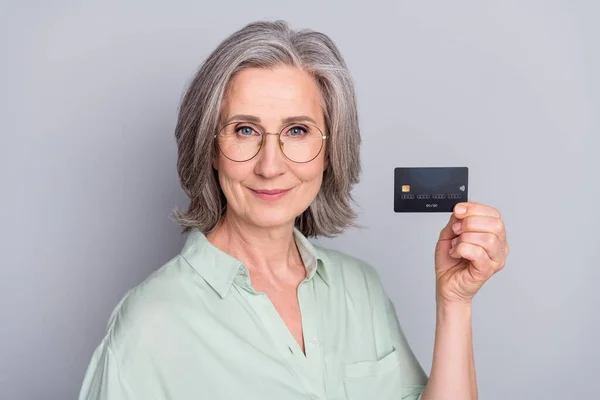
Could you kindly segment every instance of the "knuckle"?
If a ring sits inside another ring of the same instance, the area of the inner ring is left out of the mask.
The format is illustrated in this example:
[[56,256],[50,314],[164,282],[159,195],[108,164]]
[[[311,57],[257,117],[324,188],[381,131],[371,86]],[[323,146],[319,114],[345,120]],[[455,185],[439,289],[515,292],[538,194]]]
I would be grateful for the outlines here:
[[504,222],[500,219],[498,219],[496,223],[495,230],[499,233],[503,231],[504,229]]
[[494,245],[497,241],[497,236],[494,234],[487,234],[485,237],[485,244],[488,245]]

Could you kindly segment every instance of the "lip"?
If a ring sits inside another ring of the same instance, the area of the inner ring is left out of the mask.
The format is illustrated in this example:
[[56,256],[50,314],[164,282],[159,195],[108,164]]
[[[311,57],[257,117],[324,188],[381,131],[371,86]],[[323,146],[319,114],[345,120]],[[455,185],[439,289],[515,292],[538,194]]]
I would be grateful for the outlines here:
[[279,199],[287,194],[291,189],[252,189],[248,188],[254,195],[263,200],[267,200],[271,201]]

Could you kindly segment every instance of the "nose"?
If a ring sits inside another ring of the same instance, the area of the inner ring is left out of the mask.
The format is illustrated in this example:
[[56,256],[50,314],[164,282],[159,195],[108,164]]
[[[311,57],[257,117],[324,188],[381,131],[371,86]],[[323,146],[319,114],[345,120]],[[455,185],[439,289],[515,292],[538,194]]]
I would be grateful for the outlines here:
[[285,160],[280,148],[279,139],[278,134],[266,133],[263,140],[262,148],[257,156],[257,160],[255,168],[255,173],[266,178],[271,178],[283,174],[286,168]]

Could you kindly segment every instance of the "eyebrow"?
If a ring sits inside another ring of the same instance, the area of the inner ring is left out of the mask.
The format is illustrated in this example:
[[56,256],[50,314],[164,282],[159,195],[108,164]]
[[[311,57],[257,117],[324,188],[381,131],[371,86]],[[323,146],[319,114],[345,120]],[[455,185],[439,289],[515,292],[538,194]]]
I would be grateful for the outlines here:
[[[261,118],[251,115],[242,114],[238,114],[229,118],[225,123],[229,123],[235,120],[240,120],[257,123],[261,122]],[[304,115],[295,116],[284,118],[281,120],[283,124],[299,121],[308,121],[316,125],[318,125],[316,121],[312,118],[308,116]]]

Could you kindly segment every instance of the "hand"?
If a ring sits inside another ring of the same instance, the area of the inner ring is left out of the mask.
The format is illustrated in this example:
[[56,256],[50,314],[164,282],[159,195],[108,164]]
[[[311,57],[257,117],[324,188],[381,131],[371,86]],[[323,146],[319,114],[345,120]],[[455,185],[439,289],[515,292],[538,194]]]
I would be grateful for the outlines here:
[[[475,294],[490,277],[504,267],[506,258],[509,252],[504,223],[498,210],[489,206],[472,202],[464,202],[456,205],[447,225],[441,230],[435,251],[435,267],[438,299],[446,303],[470,303]],[[462,207],[466,208],[464,213],[460,213]]]

